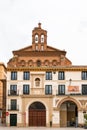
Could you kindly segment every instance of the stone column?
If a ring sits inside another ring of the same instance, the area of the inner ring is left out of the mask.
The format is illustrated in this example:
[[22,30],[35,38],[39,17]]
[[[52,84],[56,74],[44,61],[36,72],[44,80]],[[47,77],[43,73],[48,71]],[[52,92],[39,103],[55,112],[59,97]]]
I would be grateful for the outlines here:
[[84,115],[83,111],[78,111],[78,126],[82,127],[84,124]]
[[52,119],[53,127],[60,127],[60,111],[54,111],[53,114]]

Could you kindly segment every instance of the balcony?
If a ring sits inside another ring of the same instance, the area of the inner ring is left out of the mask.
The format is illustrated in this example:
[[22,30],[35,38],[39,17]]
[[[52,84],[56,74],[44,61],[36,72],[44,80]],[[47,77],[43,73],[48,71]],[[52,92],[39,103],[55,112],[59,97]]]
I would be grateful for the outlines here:
[[8,96],[19,96],[19,90],[15,91],[16,90],[8,90]]
[[63,95],[68,96],[75,96],[84,95],[81,93],[57,93],[56,96],[65,96]]
[[19,111],[19,105],[8,105],[8,111]]

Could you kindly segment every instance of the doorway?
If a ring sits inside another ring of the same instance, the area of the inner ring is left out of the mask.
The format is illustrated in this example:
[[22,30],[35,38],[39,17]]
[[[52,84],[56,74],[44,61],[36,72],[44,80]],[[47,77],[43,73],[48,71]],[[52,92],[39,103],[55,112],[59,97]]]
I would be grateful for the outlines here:
[[10,126],[17,126],[17,114],[10,114]]
[[70,101],[65,101],[65,102],[61,104],[60,111],[60,126],[63,127],[73,127],[74,125],[74,127],[78,125],[78,110],[77,106],[74,102]]
[[42,103],[38,102],[35,102],[31,104],[29,108],[29,126],[46,126],[46,109],[44,105]]

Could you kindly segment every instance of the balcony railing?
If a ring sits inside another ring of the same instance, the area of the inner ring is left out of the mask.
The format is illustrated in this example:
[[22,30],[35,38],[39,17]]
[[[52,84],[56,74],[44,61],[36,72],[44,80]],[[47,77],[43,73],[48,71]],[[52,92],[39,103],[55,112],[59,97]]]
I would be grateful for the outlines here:
[[75,96],[79,95],[77,96],[82,95],[84,94],[81,93],[56,93],[56,96],[60,96],[58,95],[62,96],[66,95],[65,96],[69,95],[73,96],[77,95]]
[[8,90],[8,96],[19,96],[19,90],[15,91],[16,90]]
[[8,105],[8,111],[19,111],[19,105]]

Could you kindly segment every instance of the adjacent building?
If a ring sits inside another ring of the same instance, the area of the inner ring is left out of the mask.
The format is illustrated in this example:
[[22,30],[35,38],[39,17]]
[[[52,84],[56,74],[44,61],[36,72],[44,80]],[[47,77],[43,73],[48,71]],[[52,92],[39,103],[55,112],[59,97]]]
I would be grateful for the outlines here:
[[72,65],[72,63],[66,56],[66,51],[55,48],[47,45],[47,31],[43,29],[42,30],[41,23],[38,23],[38,27],[35,27],[32,32],[32,43],[30,46],[23,48],[19,50],[13,51],[13,57],[8,61],[7,66],[7,106],[6,111],[7,115],[6,118],[6,122],[7,126],[25,126],[23,127],[32,126],[59,127],[76,126],[74,125],[82,126],[84,123],[84,118],[83,116],[85,112],[86,114],[87,108],[87,66],[76,66]]
[[0,63],[0,124],[5,124],[6,114],[6,66],[2,63]]

